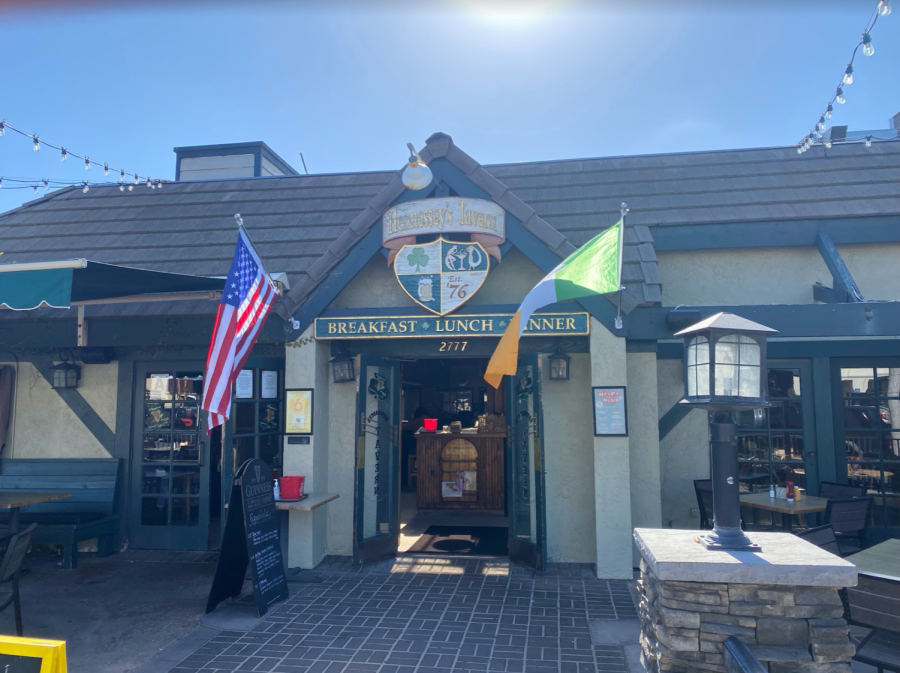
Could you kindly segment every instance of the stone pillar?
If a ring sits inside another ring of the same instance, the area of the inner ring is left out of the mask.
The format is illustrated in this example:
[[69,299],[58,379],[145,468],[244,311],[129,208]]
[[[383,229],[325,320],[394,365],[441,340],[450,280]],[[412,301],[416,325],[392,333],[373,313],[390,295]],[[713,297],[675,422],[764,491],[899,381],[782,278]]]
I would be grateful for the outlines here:
[[[328,396],[331,373],[329,343],[314,341],[311,325],[296,341],[286,343],[285,388],[314,388],[314,404],[313,434],[308,445],[290,444],[285,436],[283,450],[285,475],[304,475],[306,493],[326,493],[328,481],[327,447],[328,443]],[[325,557],[327,540],[327,504],[310,512],[290,511],[288,529],[288,567],[313,568]]]
[[[618,579],[631,579],[633,566],[631,532],[632,527],[629,437],[593,437],[595,518],[596,526],[596,573],[599,578]],[[616,336],[595,319],[591,318],[590,350],[592,386],[627,386],[626,340]],[[630,423],[641,422],[636,419],[629,418]]]
[[634,536],[641,553],[640,601],[642,660],[648,671],[726,671],[722,644],[731,635],[743,641],[772,673],[850,673],[850,661],[855,652],[843,614],[843,605],[837,590],[856,585],[856,566],[792,535],[784,533],[750,533],[751,539],[763,547],[760,553],[708,551],[696,541],[697,532],[663,529],[635,529]]

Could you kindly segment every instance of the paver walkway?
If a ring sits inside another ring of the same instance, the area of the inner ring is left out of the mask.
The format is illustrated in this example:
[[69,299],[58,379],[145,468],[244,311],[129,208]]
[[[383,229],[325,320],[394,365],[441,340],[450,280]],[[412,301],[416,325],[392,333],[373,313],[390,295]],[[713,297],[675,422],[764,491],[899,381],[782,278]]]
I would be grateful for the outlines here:
[[276,607],[250,632],[222,631],[172,669],[170,673],[212,673],[216,671],[261,671],[285,673],[449,673],[453,671],[554,672],[583,673],[627,671],[622,647],[592,645],[588,619],[638,619],[627,582],[597,580],[586,565],[558,564],[541,574],[498,560],[407,558],[365,566],[361,570],[342,559],[329,559],[307,577],[321,581],[313,583],[292,582],[290,599]]

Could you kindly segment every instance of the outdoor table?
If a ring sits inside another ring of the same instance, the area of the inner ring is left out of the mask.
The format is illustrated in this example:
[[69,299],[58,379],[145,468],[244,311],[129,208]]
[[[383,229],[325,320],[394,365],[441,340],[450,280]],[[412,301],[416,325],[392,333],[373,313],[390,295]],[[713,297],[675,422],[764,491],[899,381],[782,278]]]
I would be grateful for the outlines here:
[[25,506],[71,497],[71,493],[59,492],[29,492],[15,490],[17,491],[0,491],[0,509],[5,509],[10,510],[9,529],[9,534],[14,536],[19,530],[19,508]]
[[846,557],[852,563],[857,566],[858,574],[870,576],[900,583],[900,539],[890,539],[879,544]]
[[782,513],[782,529],[786,532],[792,532],[792,515],[803,515],[825,511],[829,502],[827,498],[803,495],[800,502],[789,502],[784,499],[770,498],[768,492],[763,491],[755,493],[745,493],[740,496],[740,503],[749,507],[770,511]]

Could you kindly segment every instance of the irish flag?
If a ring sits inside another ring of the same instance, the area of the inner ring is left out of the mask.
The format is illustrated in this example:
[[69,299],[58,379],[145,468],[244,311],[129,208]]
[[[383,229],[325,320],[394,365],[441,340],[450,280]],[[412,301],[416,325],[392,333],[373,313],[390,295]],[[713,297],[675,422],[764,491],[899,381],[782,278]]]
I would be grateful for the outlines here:
[[498,388],[504,375],[515,375],[517,367],[519,340],[533,312],[545,306],[559,301],[618,291],[620,287],[623,243],[623,222],[619,222],[597,236],[564,260],[528,293],[507,327],[488,365],[485,378],[493,387]]

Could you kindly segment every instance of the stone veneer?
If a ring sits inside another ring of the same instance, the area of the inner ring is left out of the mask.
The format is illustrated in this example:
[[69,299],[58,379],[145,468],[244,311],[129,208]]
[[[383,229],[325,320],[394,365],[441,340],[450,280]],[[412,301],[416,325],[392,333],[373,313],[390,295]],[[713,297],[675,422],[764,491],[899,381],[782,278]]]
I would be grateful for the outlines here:
[[[855,584],[855,567],[811,545],[791,535],[772,533],[751,536],[764,547],[762,553],[736,552],[709,552],[695,542],[696,532],[635,529],[635,537],[643,557],[639,582],[642,658],[648,671],[726,671],[722,644],[731,635],[743,640],[772,673],[850,673],[850,661],[854,653],[838,592],[839,587]],[[801,583],[789,581],[800,563],[806,563],[807,580]],[[790,556],[786,563],[768,562],[780,554]],[[695,558],[690,566],[684,552]],[[732,559],[722,563],[722,555]],[[770,582],[759,581],[769,575]]]

